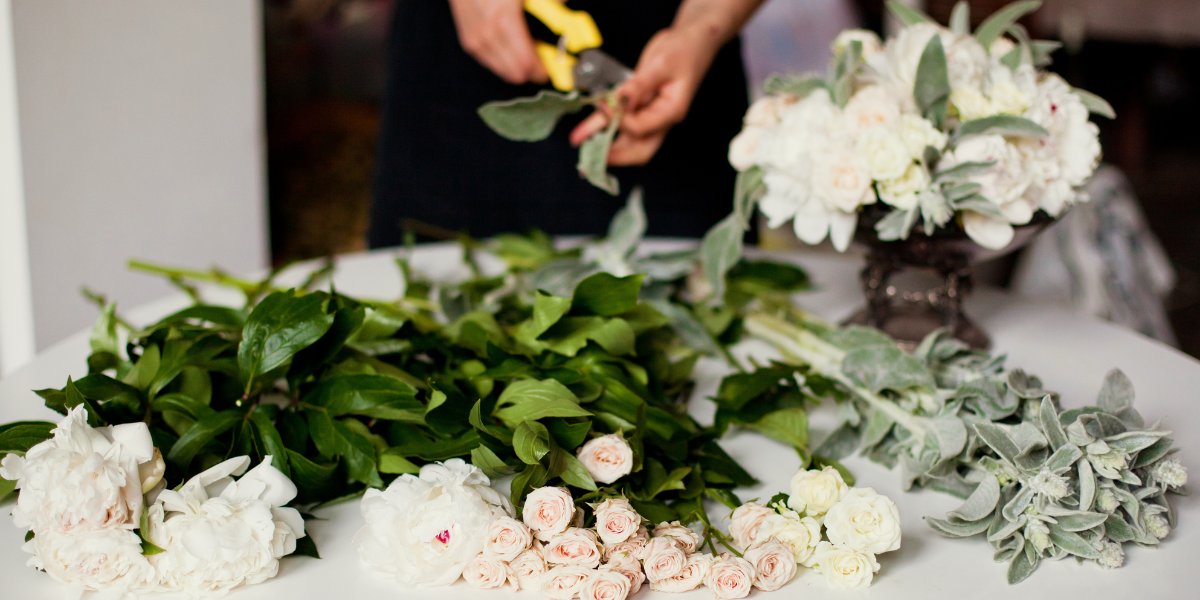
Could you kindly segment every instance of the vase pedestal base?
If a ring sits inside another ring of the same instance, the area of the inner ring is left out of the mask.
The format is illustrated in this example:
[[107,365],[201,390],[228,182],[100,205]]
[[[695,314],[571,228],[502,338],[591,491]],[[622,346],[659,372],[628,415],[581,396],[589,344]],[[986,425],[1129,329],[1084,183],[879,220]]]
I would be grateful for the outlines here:
[[[894,338],[903,349],[911,351],[916,348],[927,335],[938,329],[946,327],[943,314],[929,306],[924,306],[917,304],[905,304],[889,307],[887,316],[880,322],[872,318],[869,310],[865,307],[860,309],[843,321],[841,325],[860,325],[874,327]],[[989,336],[977,325],[966,316],[960,314],[951,333],[954,337],[975,349],[986,350],[992,345]]]

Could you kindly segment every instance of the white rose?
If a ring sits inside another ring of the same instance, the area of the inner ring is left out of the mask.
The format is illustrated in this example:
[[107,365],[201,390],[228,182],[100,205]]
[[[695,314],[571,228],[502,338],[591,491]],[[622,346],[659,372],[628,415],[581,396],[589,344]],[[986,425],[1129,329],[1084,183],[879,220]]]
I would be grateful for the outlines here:
[[627,540],[637,532],[641,526],[642,518],[626,499],[622,498],[604,500],[593,507],[596,523],[596,530],[605,545],[613,545]]
[[480,554],[466,565],[462,573],[463,578],[466,582],[474,587],[482,589],[496,589],[502,587],[510,580],[508,566],[505,561]]
[[708,573],[712,558],[710,554],[696,553],[688,557],[679,572],[670,577],[656,580],[651,578],[647,571],[647,579],[651,590],[672,593],[680,593],[690,591],[700,586],[703,582]]
[[577,452],[578,458],[596,482],[605,484],[612,483],[631,472],[633,465],[633,455],[632,450],[627,441],[619,434],[609,434],[591,439],[580,447]]
[[[20,492],[12,512],[15,525],[39,534],[52,531],[67,532],[117,527],[135,528],[143,507],[143,487],[154,487],[156,455],[148,429],[143,422],[94,429],[88,425],[86,409],[81,405],[70,410],[54,429],[51,438],[33,446],[23,458],[12,454],[5,456],[0,463],[0,476],[15,482]],[[147,481],[141,478],[142,465],[148,466]]]
[[682,572],[688,561],[688,557],[680,547],[670,538],[652,538],[645,548],[645,557],[643,561],[643,569],[652,588],[655,581],[665,580],[675,576]]
[[914,114],[904,114],[898,120],[895,131],[904,143],[909,154],[914,158],[923,157],[926,147],[932,147],[940,152],[944,149],[948,139],[947,134],[936,128],[929,121]]
[[575,515],[575,507],[573,498],[567,490],[557,487],[543,487],[531,491],[526,497],[522,515],[523,521],[534,533],[539,540],[546,541],[565,530],[571,523]]
[[870,488],[857,488],[849,490],[840,501],[828,510],[824,523],[828,539],[833,544],[873,554],[879,554],[899,549],[901,541],[901,531],[898,509],[892,500]]
[[792,95],[769,95],[760,98],[751,104],[744,118],[744,124],[749,127],[757,127],[766,128],[774,126],[780,122],[784,109],[798,100]]
[[[481,493],[492,488],[477,482],[488,480],[482,473],[471,472],[467,478],[416,477],[402,474],[384,490],[367,490],[360,505],[366,524],[354,537],[360,560],[366,568],[404,585],[447,585],[457,580],[468,563],[481,553],[487,540],[490,526],[498,518],[507,514],[507,504],[496,503],[490,495]],[[430,474],[445,474],[442,470]]]
[[882,42],[875,32],[863,29],[847,29],[840,32],[830,46],[835,57],[839,57],[845,53],[853,42],[859,42],[862,47],[863,58],[870,58],[882,51]]
[[592,569],[585,567],[564,565],[555,567],[546,572],[543,577],[542,590],[543,595],[552,600],[570,600],[578,596],[593,573]]
[[529,528],[523,523],[507,516],[503,516],[495,520],[489,528],[483,554],[502,561],[510,561],[530,546],[532,542],[532,534]]
[[683,550],[685,554],[690,554],[696,551],[701,541],[700,535],[690,528],[682,524],[678,521],[674,521],[669,523],[665,522],[657,524],[652,533],[653,538],[666,538],[672,540]]
[[69,533],[49,531],[38,534],[23,546],[23,550],[33,555],[28,562],[28,566],[43,570],[56,581],[84,590],[120,590],[129,591],[143,589],[153,585],[154,569],[142,553],[141,538],[129,529],[112,528],[108,529],[82,530]]
[[753,565],[755,573],[754,586],[760,590],[769,592],[778,590],[793,579],[797,571],[797,561],[794,554],[789,546],[777,541],[769,541],[751,548],[744,553],[744,558]]
[[723,554],[718,558],[712,561],[704,582],[705,586],[711,590],[717,599],[724,600],[743,598],[749,595],[755,581],[755,568],[749,561],[729,554]]
[[786,511],[782,514],[775,514],[766,518],[759,529],[759,540],[776,540],[788,546],[791,550],[797,562],[806,566],[812,566],[815,550],[821,539],[821,523],[814,517],[799,517],[798,513]]
[[868,171],[871,178],[876,181],[895,179],[902,177],[914,162],[914,158],[908,150],[903,140],[896,134],[886,128],[875,128],[858,136],[857,143],[857,150],[865,158]]
[[790,481],[790,495],[787,502],[788,506],[794,510],[811,516],[818,517],[824,514],[847,493],[847,486],[841,475],[835,468],[827,466],[819,470],[806,470],[797,472]]
[[569,527],[565,531],[548,541],[543,550],[543,555],[548,564],[582,566],[594,568],[600,564],[602,553],[595,532],[590,530],[576,527]]
[[861,89],[852,96],[843,110],[845,122],[854,134],[860,134],[875,128],[888,128],[899,119],[901,112],[900,105],[897,99],[882,86],[872,85]]
[[835,589],[851,589],[867,587],[871,584],[874,574],[880,569],[874,555],[847,548],[839,547],[824,541],[819,546],[816,553],[816,561],[829,586]]
[[[295,485],[277,469],[271,466],[271,456],[247,473],[249,458],[244,456],[225,461],[201,473],[184,484],[177,490],[165,489],[160,493],[157,504],[151,507],[148,537],[165,551],[150,558],[158,570],[163,588],[178,590],[224,592],[240,586],[260,583],[277,575],[280,558],[295,551],[297,539],[305,536],[303,519],[296,509],[284,507],[297,493]],[[239,480],[232,477],[244,473]]]
[[829,207],[845,212],[853,212],[863,205],[873,202],[871,191],[871,179],[865,157],[848,145],[835,143],[828,152],[818,155],[815,160],[813,176],[813,194]]
[[930,177],[924,166],[915,163],[910,165],[900,178],[893,179],[879,182],[878,189],[880,198],[884,203],[902,210],[910,210],[918,206],[921,193],[929,189],[931,181]]
[[616,554],[600,569],[620,573],[626,577],[630,585],[629,595],[636,594],[646,579],[642,566],[637,558],[629,554]]
[[645,527],[639,527],[637,531],[626,540],[615,544],[605,544],[603,549],[605,561],[611,561],[615,557],[625,555],[639,560],[644,558],[644,550],[649,540],[649,533]]
[[540,548],[532,547],[522,552],[509,563],[510,576],[517,582],[519,589],[528,590],[539,589],[541,585],[543,576],[548,568]]
[[631,593],[631,581],[624,573],[616,571],[602,570],[593,571],[580,590],[581,600],[625,600]]
[[777,514],[774,510],[753,502],[746,502],[733,511],[729,527],[729,531],[735,545],[744,550],[750,548],[760,541],[759,531],[762,524],[769,516]]

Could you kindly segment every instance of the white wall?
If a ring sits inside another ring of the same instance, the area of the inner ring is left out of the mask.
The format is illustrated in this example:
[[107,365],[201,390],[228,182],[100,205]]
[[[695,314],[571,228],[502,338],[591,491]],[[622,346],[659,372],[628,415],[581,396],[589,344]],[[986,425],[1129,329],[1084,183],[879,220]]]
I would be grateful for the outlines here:
[[77,292],[84,284],[130,307],[164,294],[169,287],[149,277],[128,272],[124,263],[131,257],[192,266],[220,265],[234,271],[257,269],[266,265],[264,150],[261,61],[262,30],[259,0],[107,0],[101,3],[76,0],[11,0],[12,6],[36,341],[40,349],[88,325],[96,312]]
[[0,0],[0,376],[29,359],[34,349],[27,239],[16,99],[16,82],[14,70],[10,0]]

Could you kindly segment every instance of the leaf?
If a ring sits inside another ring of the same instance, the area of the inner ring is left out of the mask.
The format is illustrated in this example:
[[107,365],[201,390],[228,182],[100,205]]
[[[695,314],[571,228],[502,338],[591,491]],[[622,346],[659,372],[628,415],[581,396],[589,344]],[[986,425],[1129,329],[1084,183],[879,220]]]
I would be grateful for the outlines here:
[[947,513],[948,517],[959,521],[972,522],[983,520],[994,513],[1000,501],[1000,487],[999,482],[995,476],[989,473],[985,475],[975,489],[959,508]]
[[806,411],[802,408],[784,408],[767,414],[757,421],[747,426],[777,441],[799,449],[807,449],[808,437],[808,424]]
[[1018,550],[1011,560],[1009,566],[1007,573],[1007,580],[1010,585],[1022,582],[1030,576],[1036,569],[1040,561],[1036,556],[1026,552]]
[[720,343],[715,339],[713,335],[696,317],[694,313],[678,303],[666,300],[650,300],[646,302],[660,313],[668,318],[672,329],[688,347],[707,355],[713,356],[721,354],[722,350]]
[[486,103],[478,109],[478,114],[492,130],[509,140],[531,142],[545,139],[552,133],[559,120],[565,115],[577,112],[592,103],[592,98],[581,96],[578,92],[560,93],[544,89],[535,96]]
[[250,413],[250,422],[255,431],[256,436],[259,441],[262,457],[268,456],[273,456],[272,465],[279,470],[286,476],[290,476],[289,458],[285,444],[271,417],[265,411],[256,409]]
[[918,64],[914,89],[914,98],[921,115],[936,126],[940,128],[946,115],[950,92],[946,54],[939,35],[933,35],[923,51]]
[[967,442],[967,430],[961,419],[956,416],[946,416],[933,419],[931,423],[931,430],[938,444],[940,461],[947,461],[959,455],[965,447]]
[[328,297],[322,293],[313,293],[296,296],[294,291],[272,293],[264,298],[251,312],[244,327],[237,357],[239,371],[246,390],[249,390],[255,379],[285,365],[297,352],[318,340],[332,325],[334,315],[326,313],[325,307]]
[[562,419],[552,419],[547,422],[547,427],[555,442],[560,446],[568,450],[574,450],[584,442],[587,438],[587,434],[591,431],[592,425],[591,421],[586,420],[576,423],[570,423]]
[[993,42],[997,39],[1014,24],[1027,14],[1036,10],[1041,6],[1041,0],[1029,0],[1020,2],[1014,2],[995,12],[983,21],[975,33],[975,37],[985,50],[989,50]]
[[1071,467],[1083,456],[1083,452],[1076,445],[1062,445],[1045,461],[1044,468],[1054,472],[1061,472]]
[[892,210],[875,224],[875,229],[881,241],[894,241],[907,239],[918,217],[918,210]]
[[1135,395],[1132,383],[1124,373],[1118,369],[1112,369],[1106,376],[1098,396],[1097,404],[1100,409],[1115,415],[1132,407]]
[[[474,466],[480,469],[490,477],[496,477],[507,473],[511,471],[506,463],[493,451],[485,445],[481,444],[470,452],[471,462]],[[516,486],[515,479],[513,483],[514,489]]]
[[618,277],[602,272],[590,276],[579,283],[574,292],[571,302],[571,310],[578,313],[609,317],[616,316],[629,311],[636,307],[644,276],[636,274],[624,277]]
[[1017,458],[1021,453],[1019,448],[1003,427],[992,423],[976,423],[975,429],[980,438],[1003,459],[1015,465]]
[[1042,398],[1039,409],[1039,421],[1043,432],[1046,436],[1052,448],[1060,448],[1068,443],[1066,433],[1059,420],[1058,412],[1050,395],[1047,395]]
[[1109,516],[1103,513],[1078,511],[1065,515],[1056,515],[1055,518],[1059,527],[1068,532],[1079,532],[1089,530],[1104,523]]
[[538,421],[525,421],[518,424],[513,433],[513,448],[518,458],[527,464],[538,464],[541,460],[551,450],[549,430]]
[[902,391],[915,388],[929,390],[934,389],[935,385],[931,375],[921,361],[892,344],[855,348],[847,352],[842,362],[841,370],[851,380],[874,393],[885,390]]
[[1108,516],[1104,523],[1106,536],[1109,540],[1119,543],[1123,543],[1135,540],[1138,536],[1137,531],[1128,523],[1116,513]]
[[425,423],[426,406],[416,396],[417,392],[411,385],[394,377],[379,375],[352,374],[348,375],[336,375],[322,382],[302,398],[305,403],[322,409],[332,417],[347,415],[357,415],[380,419],[416,423]]
[[35,445],[51,438],[56,424],[48,422],[26,421],[19,421],[0,425],[0,458],[9,453],[23,456],[27,451]]
[[750,402],[759,398],[787,378],[791,378],[797,371],[796,367],[779,365],[757,369],[747,373],[734,373],[723,378],[719,385],[717,393],[713,400],[719,407],[732,411],[740,411]]
[[1115,119],[1116,115],[1112,105],[1098,95],[1079,88],[1075,88],[1071,91],[1077,95],[1089,112],[1109,119]]
[[607,171],[609,152],[619,127],[620,119],[619,114],[615,114],[605,129],[594,134],[582,143],[580,147],[577,168],[581,176],[594,186],[614,196],[619,193],[619,181]]
[[527,379],[510,383],[501,394],[497,401],[494,416],[511,429],[524,421],[541,419],[547,417],[590,417],[592,413],[581,407],[576,396],[566,387],[554,379],[540,380]]
[[726,275],[742,257],[745,228],[737,214],[730,214],[707,231],[701,243],[699,257],[701,267],[706,279],[713,290],[710,300],[718,300],[723,299],[725,291]]
[[420,467],[406,458],[398,454],[389,451],[380,455],[379,460],[379,471],[384,474],[416,474],[420,472]]
[[1086,559],[1097,559],[1100,555],[1098,550],[1089,542],[1077,533],[1066,531],[1055,524],[1050,524],[1049,528],[1051,541],[1058,547],[1076,556]]
[[375,487],[384,487],[378,472],[376,462],[376,448],[370,439],[353,430],[345,423],[331,418],[329,414],[318,410],[307,410],[305,414],[313,442],[321,456],[327,458],[339,457],[343,459],[350,479]]
[[1039,124],[1027,118],[1009,115],[995,115],[965,122],[960,125],[955,134],[955,141],[974,135],[995,134],[1013,137],[1021,137],[1042,138],[1048,136],[1049,132]]
[[199,420],[178,439],[172,446],[167,456],[167,460],[174,464],[186,467],[204,446],[242,421],[244,414],[240,411],[231,409],[215,413]]
[[562,320],[543,336],[544,340],[523,340],[538,351],[547,350],[567,356],[574,356],[586,347],[589,341],[593,341],[611,355],[620,356],[632,354],[635,348],[636,333],[626,320],[615,318],[609,319],[593,316],[584,317],[568,317]]
[[643,492],[638,499],[645,500],[651,500],[660,494],[667,491],[681,491],[685,489],[684,479],[692,472],[692,467],[679,467],[668,473],[659,461],[648,458],[645,462],[645,469],[646,477]]
[[959,0],[954,6],[951,13],[949,24],[951,31],[959,35],[968,35],[970,32],[970,8],[969,3],[965,0]]
[[16,490],[16,481],[10,481],[0,476],[0,502],[2,502],[11,494]]
[[905,26],[928,22],[933,22],[930,17],[918,10],[909,6],[898,0],[888,0],[887,5],[890,12]]
[[929,526],[941,535],[952,538],[962,538],[971,537],[983,533],[987,528],[990,521],[984,520],[972,522],[965,522],[946,519],[939,519],[926,516],[925,521]]
[[1081,460],[1077,462],[1079,489],[1078,495],[1079,499],[1078,506],[1079,510],[1084,511],[1090,510],[1095,500],[1096,488],[1096,477],[1089,461],[1087,460]]
[[291,469],[291,477],[302,494],[325,488],[329,485],[336,470],[337,463],[319,463],[295,451],[289,449],[286,450],[288,462]]
[[637,247],[643,239],[646,229],[647,223],[642,201],[643,192],[641,188],[635,188],[629,195],[625,206],[617,212],[610,223],[604,243],[610,251],[620,256],[629,256]]
[[802,98],[819,89],[828,89],[828,84],[821,75],[812,73],[803,74],[772,74],[764,81],[762,89],[764,94],[768,95],[791,94]]
[[551,477],[560,477],[564,483],[584,490],[595,491],[597,487],[590,474],[581,462],[575,456],[555,447],[551,455],[549,472]]
[[1164,431],[1132,431],[1108,437],[1104,440],[1109,446],[1131,454],[1135,453],[1152,446],[1169,433]]

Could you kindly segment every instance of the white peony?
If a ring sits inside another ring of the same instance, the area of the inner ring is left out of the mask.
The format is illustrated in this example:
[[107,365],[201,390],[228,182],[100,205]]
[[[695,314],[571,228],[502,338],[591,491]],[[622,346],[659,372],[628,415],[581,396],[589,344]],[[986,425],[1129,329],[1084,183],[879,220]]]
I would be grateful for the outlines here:
[[[467,564],[462,573],[463,578],[468,584],[480,589],[498,589],[510,582],[510,577],[507,563],[500,559],[480,554]],[[514,580],[511,587],[516,588],[520,585]]]
[[1018,141],[1018,145],[1025,159],[1027,174],[1032,181],[1027,192],[1027,200],[1053,216],[1059,215],[1064,209],[1082,198],[1078,190],[1091,176],[1099,163],[1101,152],[1098,127],[1090,121],[1088,111],[1080,99],[1066,82],[1056,75],[1051,74],[1044,77],[1037,85],[1036,96],[1026,116],[1047,130],[1050,134],[1043,138]]
[[162,587],[175,590],[224,592],[239,586],[261,583],[277,574],[280,558],[295,551],[297,539],[305,536],[303,519],[297,510],[284,506],[296,496],[297,488],[282,472],[272,466],[270,456],[248,472],[249,458],[244,456],[225,461],[199,474],[175,490],[163,490],[151,508],[147,537],[165,551],[150,558],[160,574]]
[[757,127],[746,127],[734,137],[730,144],[728,155],[729,163],[738,171],[745,171],[755,166],[757,162],[760,144],[765,134],[765,129]]
[[504,516],[493,521],[489,528],[484,549],[484,554],[502,561],[510,561],[532,545],[532,533],[527,525],[508,516]]
[[862,88],[850,98],[843,110],[844,122],[853,136],[878,128],[889,129],[900,119],[901,111],[899,100],[885,88],[877,85],[871,85]]
[[930,121],[913,114],[903,114],[897,122],[895,131],[904,143],[907,151],[915,159],[922,157],[926,147],[931,147],[940,152],[944,149],[948,141],[948,135],[932,125]]
[[583,585],[579,592],[581,600],[625,600],[631,593],[632,587],[630,578],[622,572],[609,570],[598,570],[592,572],[589,578]]
[[705,586],[713,592],[714,597],[720,600],[727,600],[743,598],[749,595],[755,581],[755,568],[748,560],[728,554],[723,554],[711,562],[708,572],[704,579]]
[[460,461],[447,470],[433,465],[422,467],[420,476],[401,475],[384,490],[367,490],[360,505],[366,524],[354,537],[360,560],[366,568],[404,585],[447,585],[457,580],[468,563],[483,551],[492,521],[509,514],[509,505],[487,485],[487,476]]
[[857,152],[863,156],[870,178],[876,181],[881,181],[901,178],[914,162],[914,157],[909,151],[904,141],[897,133],[885,128],[875,128],[859,135],[857,141]]
[[141,538],[133,531],[121,528],[82,530],[70,532],[48,531],[38,534],[22,548],[32,555],[27,564],[32,567],[43,570],[56,581],[82,590],[135,591],[151,587],[154,582],[154,569],[142,552]]
[[633,462],[633,452],[627,441],[619,434],[609,434],[591,439],[580,447],[577,451],[578,458],[594,480],[599,483],[609,484],[632,472]]
[[871,584],[875,573],[879,571],[879,565],[874,555],[847,548],[836,546],[828,542],[822,542],[817,549],[816,556],[817,565],[830,587],[836,589],[851,589],[867,587]]
[[732,512],[729,531],[735,545],[744,550],[749,548],[761,541],[759,533],[760,527],[767,518],[777,513],[772,509],[753,502],[745,502]]
[[542,583],[542,579],[548,568],[541,551],[540,547],[534,546],[521,553],[509,563],[510,577],[518,584],[518,588],[524,590],[540,589]]
[[755,572],[754,586],[763,591],[776,591],[792,580],[797,572],[797,561],[794,554],[789,546],[778,541],[768,541],[745,551],[744,558],[753,565]]
[[642,518],[626,498],[611,498],[592,506],[596,521],[596,530],[600,538],[606,546],[618,544],[627,540],[637,533],[642,523]]
[[568,565],[595,568],[600,564],[602,553],[596,533],[592,530],[575,527],[570,527],[547,542],[543,549],[543,555],[547,563],[557,565]]
[[892,500],[870,488],[855,488],[848,491],[839,502],[831,507],[825,517],[824,524],[829,541],[833,544],[873,554],[879,554],[899,549],[901,541],[901,531],[898,509]]
[[902,210],[910,210],[916,208],[919,204],[921,194],[930,189],[931,179],[927,171],[922,165],[914,163],[909,166],[901,177],[879,182],[878,189],[880,200],[889,205]]
[[675,576],[682,572],[688,561],[688,556],[671,538],[652,538],[645,548],[643,564],[643,569],[652,588],[655,581],[665,580]]
[[821,523],[814,517],[801,517],[793,511],[786,511],[767,517],[759,528],[760,540],[776,540],[786,545],[791,549],[797,563],[807,566],[812,566],[815,551],[818,544],[821,540]]
[[819,154],[815,159],[811,193],[829,208],[849,213],[875,200],[871,192],[871,178],[866,158],[852,147],[849,139],[833,143],[827,152]]
[[[117,527],[136,528],[142,511],[144,490],[152,488],[162,476],[161,457],[155,450],[145,423],[135,423],[99,428],[88,426],[86,409],[81,405],[70,410],[53,431],[53,437],[30,448],[24,458],[10,453],[0,461],[0,477],[14,481],[20,492],[12,512],[14,523],[39,535],[49,532],[69,532]],[[147,479],[143,480],[141,471],[146,471]]]
[[805,470],[799,471],[790,479],[788,506],[796,511],[810,516],[819,517],[824,514],[846,494],[848,488],[840,473],[835,468],[827,466],[819,470]]
[[565,530],[572,522],[576,513],[574,501],[571,495],[566,489],[558,487],[543,487],[531,491],[526,497],[522,513],[523,522],[531,529],[539,540],[546,541]]
[[702,541],[699,534],[689,527],[682,524],[678,521],[660,523],[656,525],[652,533],[653,538],[663,538],[670,539],[683,550],[685,554],[690,554],[696,551]]
[[587,582],[591,577],[594,570],[586,567],[564,565],[555,567],[546,572],[543,577],[541,590],[544,596],[553,600],[570,600],[578,596]]
[[647,578],[651,590],[673,593],[680,593],[690,591],[700,586],[704,581],[709,571],[712,559],[711,555],[699,553],[688,556],[681,569],[675,575],[660,579],[652,579],[647,571]]

